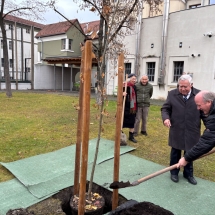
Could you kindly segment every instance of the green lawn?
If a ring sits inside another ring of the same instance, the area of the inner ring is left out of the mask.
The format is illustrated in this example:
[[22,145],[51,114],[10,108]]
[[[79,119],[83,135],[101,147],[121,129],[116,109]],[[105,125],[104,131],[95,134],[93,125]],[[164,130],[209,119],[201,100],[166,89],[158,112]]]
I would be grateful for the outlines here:
[[[78,97],[60,94],[45,93],[19,92],[15,91],[12,98],[7,98],[4,92],[0,92],[0,121],[0,162],[9,162],[44,153],[50,152],[76,143],[76,135],[78,111],[75,109],[78,105]],[[151,105],[150,109],[148,123],[148,136],[137,136],[138,143],[136,144],[128,141],[128,144],[137,148],[130,154],[167,166],[169,165],[169,156],[170,148],[167,143],[168,137],[168,129],[163,126],[160,114],[160,106]],[[195,162],[194,165],[195,176],[210,180],[215,182],[215,155],[211,155]],[[104,117],[102,138],[114,140],[115,130],[116,101],[109,101],[106,105],[106,110],[109,114]],[[90,129],[90,139],[97,137],[98,131],[98,109],[95,104],[95,99],[91,99]],[[0,166],[0,182],[12,179],[13,175],[8,172],[4,167]],[[128,128],[123,130],[128,137]]]

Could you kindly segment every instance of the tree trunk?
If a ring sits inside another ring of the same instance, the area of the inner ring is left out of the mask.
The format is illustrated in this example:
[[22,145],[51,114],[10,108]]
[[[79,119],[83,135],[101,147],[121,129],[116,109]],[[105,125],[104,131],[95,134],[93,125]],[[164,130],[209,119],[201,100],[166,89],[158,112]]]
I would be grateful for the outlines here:
[[7,97],[12,97],[11,84],[9,70],[9,65],[8,52],[7,39],[6,32],[5,28],[4,21],[1,17],[0,19],[0,25],[2,33],[3,43],[3,48],[4,64],[4,73],[6,88],[6,93]]

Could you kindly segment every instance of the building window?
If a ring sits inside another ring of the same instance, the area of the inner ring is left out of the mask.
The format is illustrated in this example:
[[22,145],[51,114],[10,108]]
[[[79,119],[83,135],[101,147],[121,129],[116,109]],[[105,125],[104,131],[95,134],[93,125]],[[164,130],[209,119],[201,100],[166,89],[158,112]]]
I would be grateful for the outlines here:
[[64,49],[62,50],[66,49],[66,39],[62,39],[61,42],[61,49]]
[[4,58],[1,58],[1,66],[4,67]]
[[1,40],[1,49],[3,49],[3,40]]
[[148,78],[150,82],[154,82],[155,72],[155,62],[147,62],[147,72]]
[[9,50],[12,50],[12,41],[9,41]]
[[30,34],[30,28],[26,28],[26,33],[29,34]]
[[179,78],[183,73],[184,63],[184,61],[175,61],[173,62],[174,64],[174,71],[173,82],[177,82]]
[[9,24],[9,28],[10,30],[13,29],[13,25],[11,24]]
[[131,74],[131,63],[125,63],[125,74]]
[[9,59],[9,67],[12,68],[13,68],[13,59]]
[[72,39],[70,39],[68,40],[69,44],[68,43],[69,47],[69,48],[67,49],[72,50]]
[[193,9],[196,8],[201,7],[201,4],[194,4],[196,5],[191,5],[190,4],[189,9]]

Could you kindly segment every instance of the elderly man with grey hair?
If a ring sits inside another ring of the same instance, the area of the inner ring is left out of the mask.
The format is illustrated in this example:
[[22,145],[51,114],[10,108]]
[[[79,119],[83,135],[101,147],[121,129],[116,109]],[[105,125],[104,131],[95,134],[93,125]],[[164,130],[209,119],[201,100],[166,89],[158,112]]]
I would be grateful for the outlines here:
[[[182,75],[178,80],[178,85],[177,89],[172,90],[168,92],[167,98],[161,109],[161,112],[163,123],[169,130],[169,138],[168,143],[171,148],[170,157],[170,165],[177,164],[181,157],[182,150],[184,151],[184,155],[186,155],[186,152],[192,148],[198,141],[200,137],[200,130],[201,126],[200,111],[196,107],[194,99],[197,94],[199,90],[193,87],[192,78],[190,75]],[[197,183],[193,175],[193,162],[191,162],[185,166],[183,172],[183,176],[187,179],[190,184],[196,185]],[[179,180],[178,173],[179,175],[179,169],[175,169],[170,171],[171,175],[170,177],[173,182],[178,182]]]
[[153,87],[149,82],[148,76],[147,75],[143,75],[138,83],[136,83],[136,85],[137,103],[138,106],[137,113],[135,121],[134,130],[134,136],[137,136],[139,131],[140,122],[142,121],[141,130],[140,134],[147,136],[147,127],[146,129],[147,124],[147,120],[150,104],[150,98],[152,97],[153,93]]
[[202,135],[196,145],[193,146],[184,156],[184,157],[179,160],[177,168],[181,168],[180,167],[188,165],[188,161],[189,163],[198,158],[204,154],[208,152],[214,147],[215,147],[215,93],[207,91],[200,91],[195,97],[195,102],[198,110],[200,110],[201,118],[202,119],[205,126],[205,129]]

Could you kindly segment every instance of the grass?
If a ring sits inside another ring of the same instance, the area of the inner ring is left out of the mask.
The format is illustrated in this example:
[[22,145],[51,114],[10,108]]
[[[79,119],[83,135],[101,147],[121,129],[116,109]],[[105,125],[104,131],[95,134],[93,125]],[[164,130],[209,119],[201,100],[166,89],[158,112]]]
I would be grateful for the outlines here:
[[[0,162],[9,162],[48,152],[54,151],[76,143],[76,135],[78,112],[75,107],[78,107],[78,97],[68,95],[45,93],[19,92],[15,91],[12,98],[7,98],[4,92],[0,92],[0,108],[1,106],[0,117],[1,121],[0,126]],[[154,162],[163,165],[168,166],[170,149],[168,145],[168,129],[163,126],[160,114],[160,106],[151,105],[148,120],[148,136],[139,135],[137,138],[138,142],[137,144],[128,141],[128,144],[137,148],[131,154]],[[211,155],[194,162],[194,175],[215,182],[215,156]],[[116,101],[109,101],[106,106],[106,110],[109,114],[104,117],[104,121],[102,137],[107,139],[114,140],[115,128]],[[90,139],[97,137],[98,131],[98,109],[95,104],[95,99],[91,99],[90,128]],[[0,164],[0,182],[6,181],[15,177]],[[123,130],[128,137],[128,128]]]

